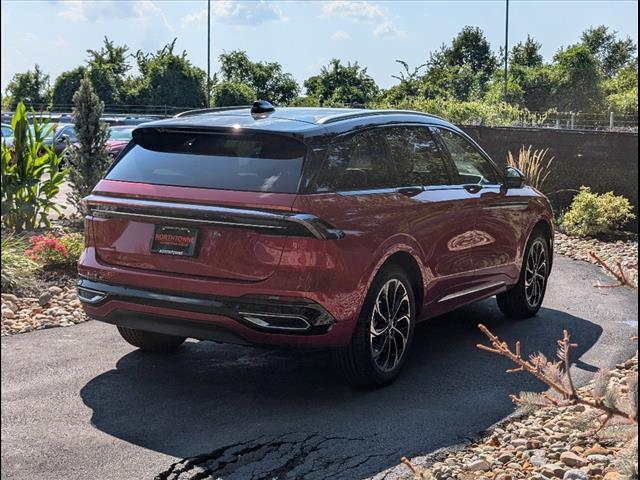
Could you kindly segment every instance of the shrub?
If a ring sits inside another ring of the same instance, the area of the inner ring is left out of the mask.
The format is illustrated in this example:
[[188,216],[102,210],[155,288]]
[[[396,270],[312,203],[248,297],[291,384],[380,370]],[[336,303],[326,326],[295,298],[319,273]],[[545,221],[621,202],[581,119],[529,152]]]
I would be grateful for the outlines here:
[[540,150],[532,150],[532,146],[525,148],[523,145],[520,149],[517,160],[509,150],[507,158],[507,164],[520,170],[524,173],[529,184],[535,188],[541,190],[544,183],[550,174],[550,167],[555,157],[549,159],[545,159],[548,149]]
[[626,223],[636,218],[632,212],[633,208],[628,199],[622,196],[617,196],[610,192],[602,194],[593,193],[589,187],[583,186],[573,200],[569,210],[563,215],[562,226],[569,235],[586,236],[595,236],[603,234],[609,234],[621,229]]
[[35,229],[42,224],[49,225],[48,213],[53,210],[59,213],[62,206],[56,204],[53,200],[65,178],[67,171],[59,167],[63,156],[44,144],[44,139],[51,130],[53,126],[37,118],[33,118],[33,132],[29,127],[26,108],[21,102],[17,107],[11,123],[14,131],[14,144],[9,148],[3,141],[1,149],[2,225],[18,232],[28,229]]
[[11,233],[3,233],[1,243],[1,261],[2,265],[1,274],[1,292],[14,292],[28,288],[34,283],[36,270],[38,269],[38,265],[32,260],[24,255],[27,244],[24,239],[15,236]]
[[84,235],[81,233],[70,233],[60,237],[60,241],[67,251],[67,263],[76,265],[84,248]]
[[450,98],[439,98],[435,99],[406,99],[398,103],[392,104],[388,102],[378,102],[371,106],[375,108],[397,108],[420,111],[443,117],[456,124],[501,126],[514,126],[542,124],[546,118],[546,114],[540,115],[530,111],[524,107],[521,107],[504,102],[489,103],[480,101],[461,101]]
[[31,247],[24,252],[24,255],[35,262],[41,265],[61,264],[65,263],[68,256],[68,253],[66,248],[60,241],[51,234],[45,235],[36,235],[31,237],[30,240]]
[[226,81],[219,84],[214,87],[212,101],[214,106],[219,107],[250,105],[256,100],[256,94],[253,88],[243,83],[228,81]]
[[73,120],[77,134],[78,147],[71,150],[68,159],[71,167],[69,179],[72,191],[69,195],[69,199],[80,212],[85,211],[81,201],[85,196],[89,195],[95,186],[105,173],[112,160],[106,145],[109,135],[109,126],[100,119],[105,105],[94,92],[93,86],[88,78],[84,78],[81,82],[80,87],[73,97],[74,106],[73,111]]
[[83,248],[84,241],[82,234],[78,233],[65,234],[58,237],[51,233],[43,235],[37,235],[30,238],[30,248],[24,251],[24,255],[38,264],[44,266],[52,266],[75,265],[78,261]]

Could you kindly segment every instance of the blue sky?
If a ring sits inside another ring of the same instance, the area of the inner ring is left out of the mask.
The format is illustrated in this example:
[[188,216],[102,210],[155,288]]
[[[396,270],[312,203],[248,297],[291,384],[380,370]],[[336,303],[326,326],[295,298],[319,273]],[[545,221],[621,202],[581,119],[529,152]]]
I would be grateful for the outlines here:
[[[277,61],[300,82],[319,71],[333,57],[357,62],[366,67],[379,85],[386,88],[397,82],[390,76],[400,71],[394,59],[403,59],[413,66],[426,62],[430,51],[451,40],[465,25],[481,26],[496,52],[504,40],[504,0],[477,1],[246,1],[222,0],[212,2],[212,72],[218,69],[217,57],[221,52],[236,49],[246,50],[253,60]],[[14,74],[39,64],[53,79],[60,73],[84,62],[87,49],[99,48],[105,35],[119,44],[126,43],[132,51],[155,51],[177,36],[177,50],[186,50],[190,59],[197,65],[206,70],[206,0],[103,0],[92,2],[56,0],[1,0],[1,84],[3,92]],[[516,43],[530,34],[543,45],[543,54],[548,60],[560,47],[576,42],[583,30],[593,25],[603,24],[638,41],[638,1],[524,1],[512,0],[510,10],[510,44]]]

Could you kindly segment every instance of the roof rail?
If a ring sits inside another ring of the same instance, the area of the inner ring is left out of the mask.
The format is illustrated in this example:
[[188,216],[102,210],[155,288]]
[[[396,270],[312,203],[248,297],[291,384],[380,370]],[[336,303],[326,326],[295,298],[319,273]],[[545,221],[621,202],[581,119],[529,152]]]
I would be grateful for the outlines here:
[[333,115],[323,118],[318,121],[319,124],[329,124],[338,122],[348,120],[370,116],[388,115],[395,114],[410,114],[443,120],[444,119],[435,115],[409,110],[365,110],[355,113],[352,112]]
[[218,107],[197,109],[184,111],[174,115],[174,118],[183,117],[201,114],[211,112],[215,112],[231,110],[243,109],[253,107],[250,105],[240,105],[236,106]]

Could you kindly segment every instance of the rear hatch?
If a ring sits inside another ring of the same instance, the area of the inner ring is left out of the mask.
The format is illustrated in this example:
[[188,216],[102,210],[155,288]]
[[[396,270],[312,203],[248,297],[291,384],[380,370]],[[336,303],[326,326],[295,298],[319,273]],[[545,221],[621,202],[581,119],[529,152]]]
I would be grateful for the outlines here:
[[271,276],[279,264],[286,238],[283,234],[282,218],[290,214],[295,199],[307,148],[300,140],[285,135],[269,133],[239,133],[229,129],[210,131],[146,127],[134,131],[134,140],[87,199],[91,212],[90,217],[97,257],[107,264],[185,275],[258,282]]

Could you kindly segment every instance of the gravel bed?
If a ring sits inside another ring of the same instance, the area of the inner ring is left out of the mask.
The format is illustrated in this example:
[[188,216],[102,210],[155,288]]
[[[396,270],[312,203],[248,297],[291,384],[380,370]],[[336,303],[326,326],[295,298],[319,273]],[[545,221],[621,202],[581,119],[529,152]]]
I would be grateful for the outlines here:
[[[406,476],[394,477],[414,480],[510,480],[521,479],[544,480],[623,480],[629,478],[621,473],[618,466],[620,454],[626,441],[597,438],[589,429],[594,427],[594,413],[590,407],[576,405],[567,407],[553,407],[543,408],[524,416],[517,416],[498,425],[482,440],[450,453],[429,466],[420,466],[418,460],[414,463],[416,474],[409,473],[408,467]],[[609,381],[618,384],[624,392],[629,375],[638,372],[638,360],[637,356],[611,370]],[[592,385],[579,389],[584,397],[589,397]],[[583,425],[582,429],[576,427]]]
[[630,234],[626,240],[605,241],[594,238],[584,238],[569,236],[560,232],[556,232],[555,239],[555,253],[577,260],[581,260],[596,264],[598,263],[590,256],[589,252],[593,252],[611,265],[615,265],[616,260],[619,260],[633,281],[637,286],[638,274],[638,236]]
[[77,296],[75,287],[63,287],[51,286],[37,297],[18,297],[13,294],[1,293],[1,336],[9,335],[47,328],[69,326],[86,321],[87,318],[82,309],[80,301]]

